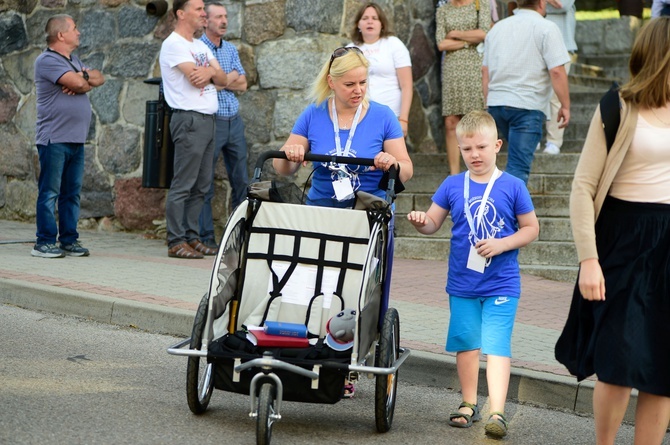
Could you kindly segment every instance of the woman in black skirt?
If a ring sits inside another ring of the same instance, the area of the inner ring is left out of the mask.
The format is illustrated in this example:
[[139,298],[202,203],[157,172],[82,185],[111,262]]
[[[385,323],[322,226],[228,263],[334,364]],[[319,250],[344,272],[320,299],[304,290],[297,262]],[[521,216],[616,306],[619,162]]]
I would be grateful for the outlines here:
[[639,391],[636,412],[635,445],[661,444],[670,420],[670,16],[651,20],[641,31],[634,44],[629,65],[632,79],[619,90],[621,122],[615,140],[608,151],[600,110],[595,112],[575,174],[570,201],[571,222],[580,264],[579,276],[566,325],[556,345],[556,359],[580,380],[595,374],[597,378],[593,400],[597,444],[613,444],[627,407],[632,387]]

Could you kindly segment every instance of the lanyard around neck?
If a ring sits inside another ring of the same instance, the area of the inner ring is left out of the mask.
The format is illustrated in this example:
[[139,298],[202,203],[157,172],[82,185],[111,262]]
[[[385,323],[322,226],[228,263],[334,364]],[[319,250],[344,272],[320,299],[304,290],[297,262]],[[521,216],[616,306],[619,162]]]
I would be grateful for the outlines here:
[[67,61],[71,65],[74,70],[74,71],[78,73],[80,71],[73,63],[71,59],[56,51],[51,49],[52,48],[47,48],[46,50],[52,53],[56,54],[60,56]]
[[332,118],[334,129],[335,138],[336,154],[338,156],[348,156],[356,128],[359,121],[362,110],[362,104],[359,105],[355,114],[354,119],[352,123],[347,141],[345,147],[344,151],[342,150],[339,132],[339,125],[335,102],[335,98],[333,96],[332,103]]
[[[488,183],[478,209],[475,212],[474,218],[470,211],[469,199],[470,191],[470,172],[466,171],[464,178],[464,210],[468,224],[475,240],[475,243],[479,241],[477,235],[477,231],[481,226],[483,215],[488,204],[488,198],[492,188],[498,176],[499,171],[496,166]],[[476,220],[476,226],[475,223],[475,218]]]

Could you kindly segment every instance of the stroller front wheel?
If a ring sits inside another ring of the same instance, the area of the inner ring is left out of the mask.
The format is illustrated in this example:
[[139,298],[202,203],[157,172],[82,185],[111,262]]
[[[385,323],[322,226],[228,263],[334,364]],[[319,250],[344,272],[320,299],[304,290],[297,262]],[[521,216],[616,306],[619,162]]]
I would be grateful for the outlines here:
[[271,440],[272,430],[272,426],[277,416],[275,401],[276,394],[274,385],[270,383],[264,383],[261,388],[258,399],[257,434],[257,445],[269,445]]

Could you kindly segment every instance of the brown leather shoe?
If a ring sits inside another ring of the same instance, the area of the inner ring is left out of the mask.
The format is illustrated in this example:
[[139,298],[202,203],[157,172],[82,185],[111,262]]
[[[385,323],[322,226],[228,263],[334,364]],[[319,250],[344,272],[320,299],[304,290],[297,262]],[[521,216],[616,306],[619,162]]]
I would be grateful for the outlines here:
[[183,242],[172,247],[168,249],[168,256],[171,257],[187,259],[200,259],[204,258],[203,254],[196,251],[187,243]]
[[210,256],[215,255],[217,254],[217,250],[206,246],[198,240],[193,240],[188,243],[188,244],[191,248],[200,253],[204,255]]

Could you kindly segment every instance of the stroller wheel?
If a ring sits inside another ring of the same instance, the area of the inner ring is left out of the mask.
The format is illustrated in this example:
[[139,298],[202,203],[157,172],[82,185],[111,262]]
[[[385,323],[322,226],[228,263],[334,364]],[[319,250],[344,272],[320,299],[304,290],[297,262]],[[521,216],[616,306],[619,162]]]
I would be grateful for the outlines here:
[[270,383],[264,383],[261,388],[258,399],[257,434],[257,445],[269,445],[271,440],[272,426],[276,418],[275,391],[274,385]]
[[[200,414],[206,411],[213,391],[213,364],[207,362],[207,359],[201,357],[189,356],[187,366],[187,400],[190,410],[195,414]],[[202,344],[202,338],[208,305],[208,295],[205,294],[199,305],[194,322],[191,338],[190,348],[194,349],[199,349]]]
[[[375,409],[376,427],[378,432],[383,433],[389,431],[392,425],[394,413],[397,387],[397,372],[387,375],[376,375],[375,402]],[[399,316],[397,310],[389,307],[383,320],[379,343],[377,350],[376,366],[386,368],[392,366],[399,356]]]

